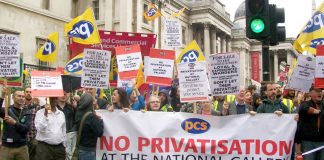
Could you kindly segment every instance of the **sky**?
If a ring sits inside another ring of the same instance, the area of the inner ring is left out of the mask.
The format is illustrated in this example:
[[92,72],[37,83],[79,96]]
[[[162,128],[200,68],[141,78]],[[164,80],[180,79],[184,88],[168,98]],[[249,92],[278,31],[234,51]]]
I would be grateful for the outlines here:
[[[312,0],[269,0],[269,4],[276,4],[278,9],[279,8],[284,8],[285,10],[285,21],[284,25],[286,28],[286,36],[287,38],[291,37],[295,38],[304,27],[312,15]],[[225,6],[225,10],[231,15],[231,20],[233,21],[234,20],[234,16],[237,8],[244,0],[218,0],[221,2],[226,5]],[[324,2],[324,0],[315,0],[316,6],[316,7],[320,6],[320,4]]]

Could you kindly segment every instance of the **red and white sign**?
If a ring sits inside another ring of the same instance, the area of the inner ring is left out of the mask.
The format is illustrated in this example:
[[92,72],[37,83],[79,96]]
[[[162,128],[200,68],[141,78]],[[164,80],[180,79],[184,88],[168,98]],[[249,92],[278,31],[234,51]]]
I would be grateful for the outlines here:
[[60,72],[54,71],[42,71],[35,70],[31,71],[31,82],[32,96],[39,97],[59,97],[64,95],[63,90],[62,81]]
[[251,55],[252,71],[252,79],[255,81],[260,82],[260,52],[253,51],[252,53],[251,51]]
[[175,51],[170,50],[166,50],[156,49],[151,48],[150,53],[150,58],[149,58],[147,67],[143,70],[147,70],[147,74],[146,83],[167,86],[171,86],[172,80],[173,71],[175,55]]
[[318,75],[322,75],[318,73],[324,73],[324,66],[323,68],[324,64],[323,65],[324,61],[320,61],[322,58],[323,60],[324,54],[324,45],[317,45],[316,52],[317,52],[316,55],[316,72],[317,74],[315,76],[314,86],[318,88],[324,88],[324,78]]
[[138,70],[142,61],[141,50],[139,45],[134,45],[130,46],[123,46],[117,47],[115,48],[116,52],[116,54],[118,69],[119,78],[122,79],[127,79],[136,78],[137,76]]
[[258,114],[254,116],[247,114],[228,116],[210,116],[186,113],[154,112],[144,112],[130,111],[126,114],[122,111],[118,111],[110,112],[106,110],[99,110],[95,112],[102,117],[104,125],[104,132],[102,137],[98,138],[96,150],[96,159],[119,160],[128,160],[132,159],[147,160],[253,160],[264,160],[268,159],[287,160],[291,158],[291,151],[292,151],[297,124],[294,118],[295,114],[285,114],[280,117],[274,114]]

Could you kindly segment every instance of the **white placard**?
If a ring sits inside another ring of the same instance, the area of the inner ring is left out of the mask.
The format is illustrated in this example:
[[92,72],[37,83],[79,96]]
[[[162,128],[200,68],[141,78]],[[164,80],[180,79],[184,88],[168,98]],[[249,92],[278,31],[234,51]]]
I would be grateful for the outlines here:
[[240,67],[239,54],[235,53],[228,53],[224,54],[219,54],[210,56],[210,80],[211,92],[213,96],[218,96],[230,94],[236,94],[239,92],[240,86]]
[[82,87],[95,88],[108,88],[109,84],[109,75],[110,67],[111,55],[111,51],[104,50],[86,49],[84,50],[83,67],[83,71],[81,81],[81,85]]
[[133,87],[133,83],[137,80],[134,79],[124,80],[118,78],[117,83],[117,87],[124,88],[126,90],[128,88],[132,88]]
[[42,76],[32,76],[31,79],[31,88],[34,90],[45,90],[58,89],[62,89],[62,82],[61,77]]
[[324,56],[317,56],[316,59],[316,65],[315,78],[324,78]]
[[254,116],[246,114],[227,116],[210,116],[186,113],[154,112],[148,112],[128,111],[125,115],[125,112],[117,110],[112,112],[105,110],[99,110],[95,112],[103,119],[104,131],[103,136],[98,139],[96,150],[96,159],[101,160],[129,160],[133,159],[144,160],[271,160],[289,160],[291,156],[297,124],[293,117],[297,114],[284,114],[280,117],[272,113],[266,114],[258,114]]
[[147,72],[147,76],[163,77],[166,78],[172,78],[173,72],[174,61],[172,60],[166,59],[150,58],[146,69],[148,70]]
[[181,24],[178,20],[174,19],[166,19],[164,22],[164,29],[165,39],[164,41],[166,46],[171,47],[182,47],[182,29]]
[[182,83],[200,82],[204,82],[208,80],[206,69],[206,62],[204,61],[200,61],[202,62],[188,63],[180,63],[178,64],[178,68],[179,82]]
[[203,101],[207,101],[209,92],[208,91],[209,85],[207,81],[203,82],[199,82],[187,83],[181,83],[179,84],[180,92],[180,101],[183,102],[194,102]]
[[120,55],[115,56],[117,57],[118,71],[119,72],[129,71],[138,70],[141,63],[142,63],[141,52],[137,52],[133,53]]
[[299,79],[310,80],[314,80],[315,73],[316,61],[314,57],[315,56],[309,55],[305,55],[299,54],[301,55],[298,55],[297,63],[292,75],[292,77],[295,77]]
[[148,66],[150,57],[148,56],[144,56],[144,70],[145,82],[146,82],[147,75],[148,73],[147,74],[148,68],[147,70]]
[[20,62],[19,43],[19,37],[15,35],[5,34],[0,34],[0,76],[3,77],[20,77]]

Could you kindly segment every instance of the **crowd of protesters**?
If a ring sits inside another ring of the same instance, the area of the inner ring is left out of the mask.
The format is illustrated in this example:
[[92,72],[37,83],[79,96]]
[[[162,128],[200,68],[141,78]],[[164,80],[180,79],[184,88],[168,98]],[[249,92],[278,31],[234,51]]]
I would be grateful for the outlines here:
[[[0,116],[3,120],[2,143],[0,159],[7,160],[42,160],[46,159],[51,160],[58,160],[71,159],[73,155],[77,155],[80,160],[95,160],[97,138],[103,135],[103,121],[100,116],[96,114],[96,109],[106,109],[112,112],[116,109],[120,109],[126,112],[130,110],[142,111],[179,112],[186,112],[210,116],[223,116],[241,114],[249,114],[253,116],[260,113],[273,113],[279,116],[283,114],[297,113],[296,119],[297,127],[293,152],[292,159],[296,156],[313,149],[324,145],[324,115],[322,111],[324,105],[322,89],[312,87],[309,93],[306,94],[292,90],[284,90],[280,85],[272,83],[265,83],[261,88],[261,92],[257,92],[256,86],[252,85],[247,88],[241,88],[238,94],[234,95],[216,96],[210,96],[207,101],[195,103],[182,103],[180,100],[180,91],[178,85],[173,85],[170,91],[163,89],[145,99],[146,95],[141,95],[137,87],[124,89],[120,88],[115,88],[112,93],[111,98],[111,104],[109,104],[107,99],[97,97],[95,89],[87,88],[79,90],[77,94],[66,93],[61,97],[51,97],[48,102],[44,106],[40,106],[38,97],[31,97],[31,90],[28,86],[23,92],[18,90],[13,93],[13,105],[9,105],[8,114],[6,117],[4,106],[0,111]],[[305,160],[324,160],[324,149],[303,156]],[[8,93],[7,89],[3,88],[0,100],[0,105],[2,105],[5,97]]]

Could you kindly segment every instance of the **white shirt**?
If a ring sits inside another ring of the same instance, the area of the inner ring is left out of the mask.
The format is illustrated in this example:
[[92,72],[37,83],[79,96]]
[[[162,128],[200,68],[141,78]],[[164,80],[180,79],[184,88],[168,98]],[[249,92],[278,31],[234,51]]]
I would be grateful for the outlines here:
[[44,108],[38,111],[37,112],[35,118],[35,125],[37,132],[36,136],[36,140],[39,141],[45,142],[52,145],[56,145],[61,143],[65,144],[66,138],[66,127],[65,116],[63,112],[57,109],[56,109],[55,113],[53,112],[47,114],[47,118],[44,114],[45,110]]

